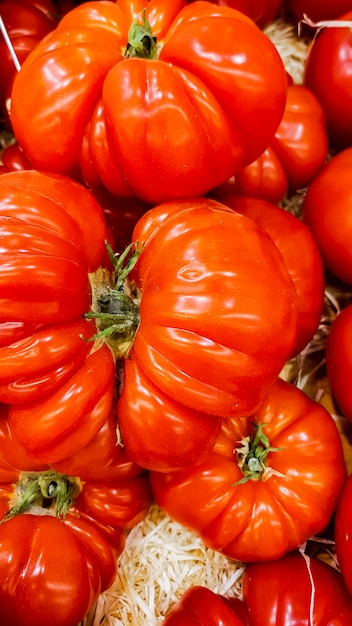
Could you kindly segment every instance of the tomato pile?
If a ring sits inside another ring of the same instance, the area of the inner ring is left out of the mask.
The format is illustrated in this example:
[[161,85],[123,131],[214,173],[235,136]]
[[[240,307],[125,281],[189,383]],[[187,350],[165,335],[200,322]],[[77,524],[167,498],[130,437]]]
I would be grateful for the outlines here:
[[[11,43],[1,40],[1,83],[0,250],[0,609],[2,626],[76,626],[87,616],[101,594],[112,586],[129,531],[144,519],[152,503],[217,552],[244,565],[240,597],[223,595],[201,585],[193,586],[162,617],[164,626],[243,626],[348,625],[352,623],[352,475],[346,448],[350,447],[352,358],[352,238],[351,13],[347,2],[324,3],[311,0],[216,1],[200,0],[91,0],[87,2],[0,0],[0,14]],[[282,17],[296,27],[301,18],[309,44],[301,84],[294,81],[264,27]],[[321,349],[332,405],[328,407],[302,383],[302,360],[313,353],[332,300],[335,305]],[[313,538],[330,548],[334,563],[308,550]],[[294,197],[300,197],[297,212],[290,211]]]

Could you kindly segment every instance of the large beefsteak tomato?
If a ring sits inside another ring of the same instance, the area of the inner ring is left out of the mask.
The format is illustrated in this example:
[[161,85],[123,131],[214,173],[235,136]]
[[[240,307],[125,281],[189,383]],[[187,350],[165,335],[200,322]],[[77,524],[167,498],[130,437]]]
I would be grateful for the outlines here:
[[82,179],[92,188],[101,185],[117,196],[136,196],[152,204],[175,198],[201,195],[226,180],[236,171],[259,156],[271,141],[284,111],[287,87],[286,75],[281,58],[269,38],[244,14],[231,8],[200,1],[184,6],[184,0],[123,2],[91,1],[69,11],[54,31],[45,38],[25,61],[15,80],[11,102],[11,120],[15,136],[35,168],[48,169]]
[[221,433],[213,450],[202,462],[187,470],[169,473],[151,472],[151,481],[156,500],[163,510],[174,519],[195,531],[208,546],[242,562],[274,560],[297,548],[311,536],[325,529],[335,511],[346,477],[346,471],[340,435],[333,419],[323,406],[311,400],[304,392],[279,378],[272,386],[259,409],[248,419],[224,419]]
[[11,405],[11,424],[14,434],[26,448],[44,462],[49,458],[56,461],[69,457],[80,447],[86,446],[104,424],[111,412],[114,395],[115,371],[114,357],[107,345],[94,346],[88,340],[96,330],[95,324],[82,317],[91,307],[90,275],[96,271],[105,260],[107,230],[102,210],[92,194],[77,183],[65,177],[30,170],[5,174],[0,177],[0,227],[1,231],[0,272],[1,313],[0,319],[0,401]]
[[247,565],[242,582],[242,588],[245,604],[248,609],[252,626],[319,626],[347,626],[352,623],[352,601],[340,572],[323,562],[302,552],[292,552],[281,559],[268,563],[255,563]]
[[348,589],[350,594],[352,595],[352,536],[352,475],[350,475],[343,490],[336,512],[334,529],[336,553],[338,559],[338,563]]
[[[134,228],[133,241],[146,242],[134,268],[133,277],[140,294],[139,310],[140,322],[129,354],[153,385],[174,400],[198,411],[221,416],[250,414],[259,404],[268,387],[274,381],[290,354],[296,340],[297,326],[297,298],[296,291],[280,252],[269,236],[250,219],[213,200],[202,198],[164,203],[145,213]],[[131,384],[125,376],[125,386]]]

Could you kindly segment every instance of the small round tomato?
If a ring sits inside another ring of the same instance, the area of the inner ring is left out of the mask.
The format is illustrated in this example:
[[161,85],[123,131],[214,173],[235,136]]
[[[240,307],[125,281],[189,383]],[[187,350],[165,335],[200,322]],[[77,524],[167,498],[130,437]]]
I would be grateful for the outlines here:
[[325,529],[335,511],[346,477],[346,470],[340,434],[333,419],[324,407],[311,399],[296,387],[279,379],[272,386],[259,409],[248,419],[224,419],[219,437],[211,453],[201,462],[186,470],[169,473],[151,472],[151,483],[157,503],[173,519],[196,532],[209,547],[242,562],[274,560],[297,548],[313,535]]
[[248,618],[245,605],[240,600],[233,598],[226,599],[203,586],[193,586],[186,591],[178,602],[166,616],[163,622],[163,626],[249,626]]
[[347,419],[352,423],[352,397],[351,393],[352,377],[352,356],[350,348],[352,344],[352,303],[340,311],[333,321],[327,338],[325,347],[326,365],[327,373],[333,396],[342,412]]
[[[352,99],[352,38],[351,27],[346,27],[329,25],[317,32],[309,47],[304,70],[304,83],[315,95],[321,104],[325,117],[330,145],[335,149],[340,150],[352,146],[352,119],[351,115]],[[350,5],[349,11],[338,18],[352,25],[352,13]]]
[[315,239],[325,266],[338,278],[350,285],[352,284],[352,180],[351,176],[352,166],[352,148],[349,148],[333,156],[309,186],[303,202],[303,219],[310,229]]
[[245,604],[248,610],[252,626],[310,626],[328,626],[337,625],[346,626],[352,622],[352,600],[347,590],[341,573],[324,562],[300,552],[293,552],[276,561],[268,563],[254,563],[247,566],[243,576],[242,587]]

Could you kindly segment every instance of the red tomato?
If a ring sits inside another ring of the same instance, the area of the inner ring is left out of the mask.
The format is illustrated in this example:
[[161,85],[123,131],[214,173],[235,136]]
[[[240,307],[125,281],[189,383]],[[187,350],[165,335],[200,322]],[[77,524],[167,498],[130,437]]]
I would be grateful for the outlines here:
[[[266,391],[281,370],[293,348],[297,331],[297,294],[280,253],[270,237],[251,220],[212,200],[202,198],[165,203],[148,211],[137,224],[133,234],[133,241],[146,242],[135,268],[133,277],[141,294],[139,307],[140,321],[131,352],[137,366],[156,388],[174,400],[200,412],[223,416],[248,414],[257,407]],[[125,376],[125,385],[130,385]]]
[[352,600],[348,593],[340,572],[318,559],[299,552],[293,552],[279,560],[269,563],[261,563],[249,564],[245,570],[242,585],[244,600],[249,613],[252,626],[322,626],[346,626],[352,623]]
[[114,394],[115,372],[114,358],[107,345],[95,346],[87,341],[97,330],[94,322],[83,320],[83,314],[90,310],[91,302],[90,274],[99,268],[105,257],[106,225],[101,208],[92,194],[77,183],[64,177],[30,170],[5,174],[0,177],[1,278],[0,289],[2,305],[0,319],[0,401],[11,404],[9,418],[13,435],[31,456],[43,463],[63,460],[85,446],[99,431],[111,413]]
[[335,545],[338,562],[341,571],[350,594],[352,595],[352,569],[351,565],[352,549],[352,511],[351,507],[352,499],[352,477],[350,474],[345,486],[336,511],[334,532],[335,536]]
[[48,626],[75,626],[84,618],[93,602],[97,599],[100,591],[99,573],[87,562],[84,546],[65,524],[49,515],[38,516],[27,514],[10,520],[0,526],[0,609],[3,623],[7,626]]
[[267,24],[275,19],[279,16],[280,10],[282,7],[282,0],[256,0],[254,3],[253,0],[209,0],[212,2],[220,6],[226,6],[231,7],[242,12],[253,20],[263,29]]
[[31,164],[17,143],[8,145],[8,146],[2,150],[1,155],[1,159],[2,163],[0,166],[0,173],[4,173],[21,170],[27,169],[31,169]]
[[346,471],[340,435],[334,421],[323,406],[313,401],[296,387],[279,379],[272,386],[260,408],[248,419],[224,419],[220,436],[211,454],[199,464],[184,471],[169,473],[151,472],[151,482],[156,501],[170,517],[196,532],[208,546],[232,558],[245,562],[274,560],[297,548],[310,537],[324,529],[332,517],[345,481]]
[[339,279],[351,285],[352,281],[352,250],[351,246],[352,234],[352,180],[351,176],[352,160],[352,147],[339,153],[333,157],[312,182],[309,186],[303,202],[303,219],[310,229],[315,239],[325,266]]
[[[272,42],[243,13],[227,7],[219,7],[201,0],[184,7],[184,0],[123,2],[103,2],[86,2],[66,15],[55,30],[39,44],[23,65],[15,80],[11,104],[11,119],[15,134],[26,155],[37,169],[50,169],[82,179],[93,189],[100,183],[116,196],[136,196],[153,205],[167,199],[201,195],[223,182],[236,171],[259,156],[270,142],[283,115],[287,86],[286,75],[281,58]],[[153,33],[145,36],[146,48],[137,53],[130,42],[127,59],[124,54],[128,41],[128,29],[135,18],[139,19],[144,9]]]
[[128,383],[124,385],[117,407],[118,422],[123,444],[128,453],[130,458],[143,467],[159,471],[171,471],[184,468],[197,462],[206,456],[211,450],[218,435],[222,419],[213,415],[207,415],[196,410],[191,409],[158,390],[138,366],[131,353],[125,363],[125,379]]
[[[56,10],[55,4],[48,0],[36,1],[26,0],[0,0],[0,14],[12,45],[20,67],[25,59],[44,36],[54,29],[58,22],[54,17]],[[0,72],[1,76],[0,87],[0,114],[8,125],[9,123],[7,107],[11,94],[12,85],[17,72],[16,66],[2,34],[0,40]]]
[[292,214],[263,200],[243,197],[230,196],[222,198],[224,203],[236,211],[254,220],[264,230],[269,234],[280,251],[297,292],[298,304],[298,327],[296,341],[291,357],[297,355],[309,342],[318,328],[323,310],[325,286],[323,264],[315,240],[308,227],[299,219]]
[[352,339],[352,304],[350,304],[339,313],[333,322],[325,344],[326,368],[331,390],[336,401],[342,412],[349,421],[352,422],[352,398],[351,393],[352,371],[352,356],[350,348]]
[[302,20],[304,13],[313,21],[328,20],[332,20],[338,18],[351,9],[351,0],[334,0],[334,3],[330,0],[285,0],[286,4],[297,20]]
[[[282,120],[267,151],[257,160],[236,175],[236,185],[241,195],[258,196],[275,203],[281,200],[286,192],[290,193],[305,188],[322,168],[326,160],[328,152],[328,144],[324,114],[318,100],[310,90],[302,85],[290,85],[288,89],[286,107]],[[282,181],[283,175],[285,180],[285,190]]]
[[202,586],[193,586],[186,591],[178,602],[166,616],[163,622],[163,626],[249,626],[249,619],[247,616],[245,607],[241,601],[236,599],[226,599],[207,588]]
[[[321,105],[325,115],[329,140],[332,147],[339,150],[352,146],[352,119],[351,115],[352,99],[352,36],[350,27],[337,27],[329,26],[317,32],[309,48],[304,71],[304,83],[315,94]],[[352,24],[352,13],[350,5],[349,11],[339,18]]]

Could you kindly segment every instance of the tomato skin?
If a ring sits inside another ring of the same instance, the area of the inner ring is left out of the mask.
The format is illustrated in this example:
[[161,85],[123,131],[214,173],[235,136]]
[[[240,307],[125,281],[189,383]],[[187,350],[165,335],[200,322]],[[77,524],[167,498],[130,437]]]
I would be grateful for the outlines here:
[[[241,195],[261,198],[277,204],[287,194],[305,188],[324,166],[328,153],[328,144],[325,119],[323,110],[317,98],[306,86],[292,84],[288,86],[286,106],[282,119],[271,143],[261,156],[236,174],[232,183],[232,192]],[[212,196],[222,201],[226,191],[226,184],[212,192]]]
[[301,20],[305,13],[312,21],[329,20],[336,19],[338,18],[351,9],[351,5],[350,0],[336,0],[335,2],[331,2],[331,0],[285,0],[286,4],[297,20]]
[[151,483],[156,500],[163,510],[175,520],[196,532],[208,546],[221,552],[230,557],[244,562],[273,560],[298,547],[311,536],[325,528],[335,510],[346,476],[346,471],[340,436],[335,424],[329,413],[319,404],[311,400],[296,387],[278,379],[269,391],[265,400],[251,419],[261,423],[272,447],[282,449],[268,454],[267,464],[274,472],[269,472],[264,480],[249,480],[241,484],[236,484],[244,475],[237,463],[234,451],[243,437],[253,429],[250,420],[224,420],[221,434],[211,454],[202,462],[188,470],[168,474],[151,472]]
[[234,210],[254,220],[264,230],[269,234],[280,251],[297,292],[298,304],[298,327],[296,341],[291,357],[296,356],[311,340],[319,326],[324,302],[324,292],[325,288],[323,263],[315,240],[308,227],[299,219],[292,214],[264,200],[233,196],[223,197],[223,202]]
[[345,582],[350,594],[352,594],[352,576],[351,563],[352,549],[351,538],[352,516],[351,508],[352,480],[351,476],[349,476],[342,493],[337,509],[335,517],[334,535],[336,552],[339,566]]
[[[336,27],[330,26],[321,30],[311,42],[306,60],[304,72],[304,84],[311,89],[319,101],[324,111],[330,145],[335,149],[342,150],[352,146],[352,123],[350,114],[352,99],[352,81],[351,77],[352,67],[352,38],[351,29],[347,27]],[[351,6],[349,11],[338,18],[351,22],[352,18]]]
[[[141,369],[151,382],[174,400],[198,411],[221,416],[249,414],[260,402],[265,392],[285,363],[296,339],[297,325],[297,295],[280,253],[268,235],[251,220],[212,200],[203,198],[165,203],[146,213],[138,223],[133,234],[133,240],[146,243],[136,265],[134,277],[141,292],[140,309],[140,324],[133,343],[134,356]],[[187,359],[185,348],[192,357]],[[160,218],[169,215],[160,223]]]
[[9,423],[13,435],[27,451],[41,461],[47,463],[52,463],[63,460],[85,446],[94,438],[110,415],[113,403],[115,366],[113,357],[109,348],[104,344],[100,349],[91,353],[80,368],[55,393],[30,403],[11,405],[9,413]]
[[333,156],[309,186],[302,207],[304,221],[310,229],[315,239],[325,266],[329,270],[338,278],[350,285],[352,284],[352,253],[350,243],[352,235],[351,209],[352,197],[351,173],[352,161],[352,148],[348,148]]
[[[11,120],[15,134],[26,155],[37,169],[48,169],[48,164],[58,172],[80,179],[93,188],[99,184],[116,196],[137,197],[151,205],[171,198],[202,195],[228,178],[233,172],[254,159],[266,148],[280,121],[284,109],[287,85],[285,71],[280,57],[272,42],[241,12],[199,0],[181,9],[185,2],[138,2],[138,14],[135,4],[106,2],[86,2],[64,16],[57,28],[40,43],[23,65],[15,80],[11,103]],[[145,7],[154,33],[162,44],[158,59],[124,58],[122,52],[127,43],[127,32],[133,17],[141,13]],[[208,60],[215,54],[222,60],[215,65]],[[56,78],[65,74],[65,80],[61,85]],[[35,103],[29,77],[31,85],[36,84]],[[215,34],[221,30],[221,39]],[[75,80],[79,71],[80,81]]]
[[[249,626],[248,619],[244,620],[244,613],[245,609],[244,605],[239,607],[239,600],[233,606],[225,600],[219,595],[207,588],[202,586],[193,586],[186,591],[176,605],[166,616],[163,622],[164,626]],[[237,609],[242,612],[237,613]]]
[[13,518],[0,526],[0,607],[3,623],[7,626],[47,626],[48,622],[54,626],[76,626],[86,614],[100,591],[99,578],[95,578],[95,573],[91,572],[80,543],[71,531],[59,520],[50,516],[37,516],[29,514]]
[[278,17],[282,4],[282,0],[256,0],[256,2],[252,2],[251,0],[209,0],[212,2],[220,6],[227,6],[242,12],[253,20],[260,28],[264,28],[269,23]]
[[338,313],[337,317],[333,321],[325,345],[325,353],[327,374],[333,396],[342,412],[347,419],[352,423],[352,400],[350,391],[351,387],[352,373],[352,362],[351,353],[349,348],[352,340],[352,304],[349,304]]
[[221,417],[210,416],[188,408],[180,403],[173,400],[158,390],[144,374],[134,358],[133,359],[133,347],[125,364],[125,377],[129,381],[124,386],[117,405],[118,422],[124,446],[132,460],[147,469],[152,469],[158,471],[171,471],[181,469],[193,464],[208,454],[211,450],[216,440],[220,427]]
[[333,624],[344,626],[352,622],[352,600],[348,593],[340,572],[316,558],[297,552],[292,552],[281,559],[270,563],[254,563],[247,566],[244,573],[242,584],[242,589],[245,603],[248,609],[252,626],[285,626],[289,624],[297,626],[329,626]]

